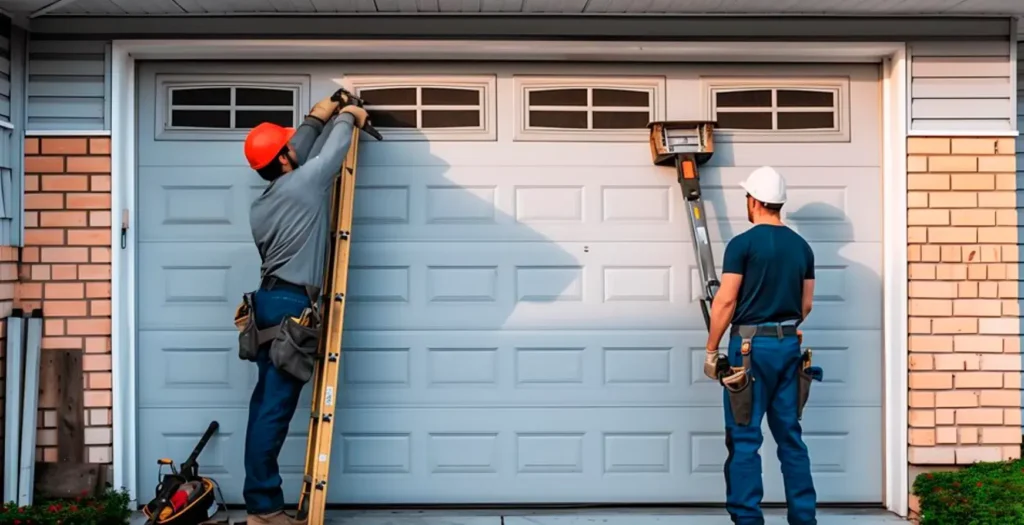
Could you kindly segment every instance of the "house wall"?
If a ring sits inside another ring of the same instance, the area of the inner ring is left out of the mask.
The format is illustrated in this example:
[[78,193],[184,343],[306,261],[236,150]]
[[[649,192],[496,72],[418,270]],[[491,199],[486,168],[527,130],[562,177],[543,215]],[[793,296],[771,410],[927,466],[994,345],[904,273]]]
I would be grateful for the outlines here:
[[[110,225],[111,218],[110,139],[105,137],[28,137],[26,141],[25,245],[21,252],[17,305],[25,309],[42,308],[44,317],[42,350],[70,350],[82,352],[84,379],[83,405],[85,457],[90,462],[107,463],[111,461],[112,432],[111,427],[111,266]],[[57,456],[56,406],[50,406],[46,400],[57,401],[56,385],[42,383],[36,458],[43,461],[55,461]]]
[[[909,268],[910,462],[914,470],[1020,456],[1021,402],[1020,316],[1018,302],[1018,256],[1015,142],[1012,138],[985,135],[1016,129],[1015,84],[1009,42],[992,40],[971,42],[910,42],[910,130],[918,132],[976,132],[976,137],[945,136],[913,137],[908,141],[908,242]],[[87,441],[91,461],[110,462],[110,382],[109,221],[113,219],[109,199],[109,141],[80,134],[110,131],[110,43],[106,40],[54,40],[51,35],[29,41],[26,128],[32,131],[66,132],[67,137],[26,139],[26,247],[20,256],[19,305],[41,304],[45,311],[44,348],[75,348],[86,353],[86,421],[93,425]],[[40,458],[51,459],[49,430],[53,417],[40,417]],[[0,270],[0,309],[4,304],[5,281]],[[95,172],[83,170],[81,162],[90,163]],[[79,208],[84,197],[92,208]],[[0,269],[4,267],[4,252],[0,249]]]

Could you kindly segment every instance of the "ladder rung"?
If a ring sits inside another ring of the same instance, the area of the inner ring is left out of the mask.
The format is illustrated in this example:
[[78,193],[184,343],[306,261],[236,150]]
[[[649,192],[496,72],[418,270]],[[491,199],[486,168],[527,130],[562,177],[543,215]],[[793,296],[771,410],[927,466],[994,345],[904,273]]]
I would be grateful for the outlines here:
[[311,412],[310,418],[315,420],[319,419],[325,422],[331,422],[332,418],[332,414],[321,414],[317,412]]

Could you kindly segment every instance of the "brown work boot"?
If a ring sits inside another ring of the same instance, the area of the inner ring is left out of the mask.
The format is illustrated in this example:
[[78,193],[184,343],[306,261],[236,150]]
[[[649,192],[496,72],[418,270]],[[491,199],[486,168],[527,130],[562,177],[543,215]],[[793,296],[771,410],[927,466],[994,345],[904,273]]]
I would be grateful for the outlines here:
[[274,513],[259,515],[255,515],[251,514],[247,516],[247,525],[306,525],[307,520],[301,520],[294,518],[283,511],[279,511]]

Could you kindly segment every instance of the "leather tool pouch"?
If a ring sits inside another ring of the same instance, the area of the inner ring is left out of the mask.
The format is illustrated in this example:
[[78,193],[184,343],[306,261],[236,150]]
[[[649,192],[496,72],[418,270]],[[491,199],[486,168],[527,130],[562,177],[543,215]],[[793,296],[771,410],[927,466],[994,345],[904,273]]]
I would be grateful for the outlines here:
[[[736,386],[724,385],[728,395],[729,407],[736,423],[740,426],[749,426],[752,418],[753,402],[753,395],[752,378],[748,373],[741,385]],[[742,369],[733,368],[734,372],[742,370]]]
[[747,372],[741,384],[731,385],[722,384],[728,393],[730,409],[737,426],[749,426],[752,418],[754,389],[752,385],[755,379],[751,376],[750,353],[752,349],[752,338],[757,334],[755,326],[740,326],[738,331],[742,341],[741,349],[742,361],[742,367],[732,367],[733,373],[743,371]]
[[254,293],[248,292],[243,295],[243,300],[236,309],[234,320],[235,325],[239,332],[239,358],[248,361],[255,361],[259,346],[259,331],[256,325],[255,316]]
[[275,367],[301,382],[307,382],[311,379],[314,369],[318,351],[320,336],[320,324],[316,316],[310,314],[310,327],[299,323],[296,318],[288,316],[281,322],[278,332],[271,344],[269,354],[270,360]]
[[[807,367],[803,366],[804,361],[802,358],[800,369],[798,373],[798,420],[801,420],[804,408],[809,398],[809,395],[813,378],[807,371]],[[805,359],[807,356],[805,352]]]

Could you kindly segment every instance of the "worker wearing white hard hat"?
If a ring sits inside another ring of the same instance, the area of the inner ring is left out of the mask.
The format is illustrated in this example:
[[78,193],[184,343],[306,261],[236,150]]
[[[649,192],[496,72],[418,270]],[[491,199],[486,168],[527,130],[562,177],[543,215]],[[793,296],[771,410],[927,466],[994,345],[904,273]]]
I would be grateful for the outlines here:
[[[803,441],[800,417],[806,398],[801,381],[801,336],[796,327],[810,314],[815,276],[813,250],[801,236],[782,222],[781,209],[787,201],[786,181],[775,169],[765,166],[754,169],[740,185],[746,192],[747,216],[753,227],[729,241],[724,253],[721,286],[713,301],[705,366],[705,374],[714,380],[719,345],[728,328],[729,334],[729,363],[753,381],[744,381],[746,393],[724,388],[726,439],[728,454],[724,470],[727,490],[727,509],[736,525],[764,524],[760,503],[763,492],[759,450],[762,442],[761,421],[767,416],[770,430],[777,444],[784,482],[790,525],[815,524],[816,497],[807,448]],[[746,404],[746,410],[735,412],[735,405]],[[743,347],[748,352],[744,361]]]

